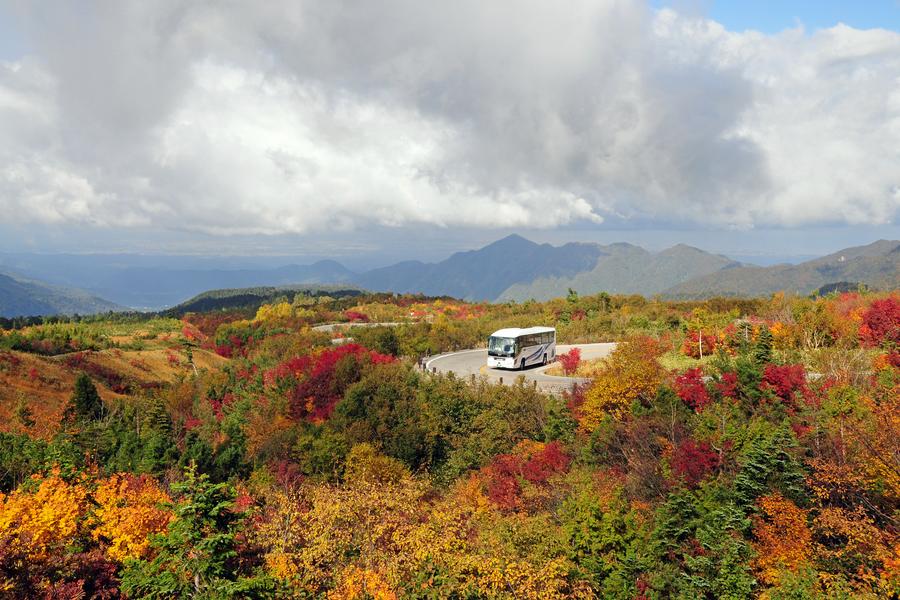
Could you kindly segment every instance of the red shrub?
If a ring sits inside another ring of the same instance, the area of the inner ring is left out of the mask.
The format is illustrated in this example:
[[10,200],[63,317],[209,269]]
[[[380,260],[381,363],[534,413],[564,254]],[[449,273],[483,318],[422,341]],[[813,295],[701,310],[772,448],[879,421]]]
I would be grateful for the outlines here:
[[347,320],[351,322],[369,322],[369,317],[363,313],[356,311],[347,310],[349,311],[345,311],[344,315]]
[[703,373],[701,368],[697,368],[689,369],[675,379],[675,388],[678,395],[682,400],[697,412],[701,412],[711,401],[710,397],[703,379]]
[[236,513],[244,513],[251,509],[256,504],[256,500],[243,485],[238,487],[236,496],[235,496],[231,510]]
[[676,448],[670,460],[670,464],[673,474],[689,487],[695,487],[719,466],[719,456],[706,441],[698,442],[691,438],[687,438]]
[[240,380],[246,381],[250,380],[258,374],[259,368],[256,364],[252,364],[248,367],[242,367],[238,369],[235,373],[235,377]]
[[586,398],[586,392],[590,385],[580,384],[574,384],[570,391],[564,391],[563,396],[566,402],[567,407],[576,418],[581,418],[581,410]]
[[522,481],[526,481],[533,485],[544,485],[554,475],[565,472],[571,463],[571,457],[564,452],[558,440],[547,444],[541,449],[533,453],[528,457],[516,454],[504,454],[496,456],[490,465],[484,469],[488,498],[499,507],[506,510],[512,510],[520,506]]
[[522,457],[506,454],[497,456],[487,469],[488,480],[487,485],[487,495],[492,502],[501,508],[509,510],[515,509],[519,503],[521,488],[518,480],[522,465]]
[[558,358],[565,374],[572,376],[577,370],[581,361],[581,353],[579,348],[572,348],[567,352],[559,355]]
[[273,473],[276,483],[283,488],[289,490],[296,489],[302,483],[304,476],[296,462],[288,460],[282,459],[275,462],[270,468]]
[[[681,349],[681,354],[694,358],[701,358],[701,336],[699,331],[691,330],[687,333]],[[702,353],[705,357],[715,352],[717,341],[715,336],[707,333],[703,333],[702,338]]]
[[796,408],[799,400],[811,401],[811,395],[807,383],[805,370],[802,365],[782,365],[768,364],[765,369],[761,388],[770,390],[790,408]]
[[37,368],[33,367],[31,369],[30,367],[28,374],[29,378],[33,381],[40,379],[40,374]]
[[221,422],[224,417],[224,408],[232,405],[235,399],[234,395],[230,392],[224,394],[222,398],[210,398],[209,401],[217,421]]
[[883,343],[895,345],[900,345],[900,302],[895,296],[874,301],[869,308],[862,316],[863,323],[860,328],[860,337],[863,344],[869,346],[877,346]]
[[720,381],[715,385],[718,393],[727,398],[736,399],[738,395],[738,378],[736,372],[727,372],[722,374]]
[[222,344],[223,345],[215,345],[215,352],[220,356],[227,358],[232,358],[234,351],[234,349],[230,346]]
[[357,344],[346,344],[322,352],[316,355],[296,357],[284,362],[264,373],[263,378],[265,385],[280,388],[289,394],[289,412],[294,419],[315,422],[321,422],[329,418],[336,403],[341,399],[346,388],[358,380],[361,367],[365,364],[380,364],[393,362],[396,358],[371,351]]
[[567,470],[572,460],[570,456],[563,452],[561,444],[557,440],[549,443],[540,451],[532,455],[524,465],[522,469],[522,476],[528,481],[534,484],[540,484],[544,483],[552,476]]

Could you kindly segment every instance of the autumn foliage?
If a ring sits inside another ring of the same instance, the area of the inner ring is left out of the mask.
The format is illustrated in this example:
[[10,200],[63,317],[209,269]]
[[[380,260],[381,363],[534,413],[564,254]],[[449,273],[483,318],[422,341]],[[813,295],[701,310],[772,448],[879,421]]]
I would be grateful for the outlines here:
[[700,358],[701,355],[706,356],[712,355],[716,349],[718,340],[714,334],[695,330],[689,330],[686,334],[681,350],[682,354],[694,358]]
[[900,346],[900,299],[893,296],[879,300],[875,300],[863,314],[860,329],[860,338],[864,344],[871,346],[886,344],[890,346]]
[[497,456],[483,472],[488,497],[499,507],[509,511],[522,506],[522,485],[529,484],[539,486],[547,483],[549,478],[565,471],[571,462],[571,457],[563,451],[559,442],[552,442],[546,445],[535,443],[522,443],[516,448],[516,452]]
[[147,475],[138,476],[127,474],[116,474],[98,484],[94,494],[94,500],[97,505],[95,512],[98,523],[91,533],[95,539],[107,542],[106,552],[112,560],[121,561],[128,559],[145,557],[149,548],[150,535],[163,532],[172,518],[171,512],[165,506],[170,500],[167,494],[160,489],[156,481]]
[[756,541],[754,545],[757,553],[754,565],[760,572],[760,578],[767,583],[777,583],[783,571],[795,571],[809,562],[813,552],[813,541],[809,523],[808,511],[802,509],[792,502],[776,493],[759,498],[758,504],[761,514],[754,519],[753,531]]
[[[578,295],[542,302],[491,304],[383,293],[330,298],[325,293],[182,317],[93,317],[81,324],[32,323],[0,334],[0,598],[475,598],[494,599],[679,598],[889,598],[900,596],[900,365],[894,338],[897,292],[671,301],[634,296]],[[584,377],[574,388],[550,392],[531,382],[422,372],[421,356],[481,346],[488,331],[538,323],[556,326],[561,345],[616,340],[618,346],[606,359],[578,368],[575,351],[559,357],[568,373]],[[341,323],[352,343],[337,345],[325,324]],[[361,317],[398,326],[350,328]],[[705,336],[699,361],[699,331]]]
[[695,440],[691,438],[687,438],[676,447],[670,460],[670,465],[675,478],[689,487],[694,487],[713,472],[719,464],[719,455],[708,442]]
[[703,373],[701,368],[697,367],[687,370],[675,378],[675,389],[678,395],[685,403],[698,412],[702,411],[712,401],[703,378]]
[[35,477],[32,483],[37,487],[33,492],[21,488],[0,499],[0,542],[7,551],[23,556],[30,560],[44,560],[85,530],[84,516],[88,506],[88,492],[85,486],[78,482],[68,483],[57,472],[43,479]]
[[769,390],[788,407],[796,408],[804,402],[811,400],[811,394],[807,382],[806,372],[802,365],[782,365],[768,364],[765,369],[763,376],[763,388]]
[[662,369],[656,360],[661,352],[659,345],[655,340],[648,338],[634,338],[620,344],[606,360],[602,369],[587,392],[581,410],[581,426],[588,430],[594,429],[605,416],[620,418],[634,401],[646,402],[655,394],[663,375]]
[[571,349],[565,353],[559,355],[558,358],[565,374],[569,376],[573,375],[577,370],[581,362],[581,353],[580,349],[576,347]]

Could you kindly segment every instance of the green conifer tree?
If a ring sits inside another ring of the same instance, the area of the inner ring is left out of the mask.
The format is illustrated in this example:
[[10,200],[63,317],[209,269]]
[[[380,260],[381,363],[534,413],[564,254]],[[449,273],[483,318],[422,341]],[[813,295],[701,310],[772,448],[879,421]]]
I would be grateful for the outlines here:
[[234,490],[226,483],[212,484],[206,475],[198,475],[193,465],[186,470],[184,480],[171,486],[176,500],[172,505],[176,519],[170,524],[166,533],[155,537],[151,542],[154,552],[153,560],[134,560],[127,563],[122,574],[122,589],[128,597],[153,599],[188,598],[212,600],[267,598],[275,598],[276,582],[266,575],[251,572],[239,555],[238,536],[243,526],[244,516],[233,510]]
[[104,416],[105,407],[93,382],[87,374],[82,373],[76,378],[73,394],[64,412],[64,419],[70,423],[88,423],[98,421]]
[[761,328],[754,347],[754,358],[758,365],[763,365],[769,363],[772,359],[773,336],[767,326],[763,325]]

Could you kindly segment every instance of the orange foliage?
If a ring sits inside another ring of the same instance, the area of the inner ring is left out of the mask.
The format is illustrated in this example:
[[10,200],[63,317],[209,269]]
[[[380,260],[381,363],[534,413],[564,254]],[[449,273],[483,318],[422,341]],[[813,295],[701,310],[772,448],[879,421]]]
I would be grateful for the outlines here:
[[397,600],[397,595],[392,591],[382,575],[371,569],[363,569],[356,566],[351,566],[345,570],[341,578],[341,583],[338,588],[330,592],[326,597],[330,600],[361,600],[365,599],[382,600]]
[[145,557],[149,548],[149,535],[164,531],[172,518],[172,513],[159,505],[170,502],[169,496],[159,488],[155,480],[145,475],[137,476],[126,474],[116,474],[98,485],[94,498],[98,506],[95,511],[98,523],[91,533],[96,540],[104,539],[110,541],[106,552],[111,559],[121,561],[131,558],[140,558]]
[[819,558],[840,564],[850,564],[859,563],[856,576],[864,580],[874,580],[874,575],[870,569],[892,557],[892,553],[887,544],[887,534],[879,529],[861,507],[850,510],[838,507],[828,507],[821,510],[814,520],[814,527],[818,538],[829,541],[828,544],[818,544],[817,551]]
[[765,518],[759,517],[754,520],[754,534],[757,540],[755,547],[757,554],[754,564],[758,570],[760,579],[766,583],[777,584],[779,571],[787,569],[793,571],[808,561],[813,553],[812,535],[808,525],[808,513],[780,495],[776,493],[759,498],[758,505]]

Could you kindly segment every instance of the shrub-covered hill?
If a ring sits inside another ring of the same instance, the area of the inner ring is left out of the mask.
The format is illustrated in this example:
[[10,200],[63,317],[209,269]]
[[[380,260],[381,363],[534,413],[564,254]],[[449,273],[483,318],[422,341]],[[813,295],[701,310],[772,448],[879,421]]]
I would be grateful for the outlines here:
[[0,317],[13,317],[33,315],[80,314],[92,314],[124,309],[123,307],[78,289],[52,285],[8,274],[0,273]]
[[[155,393],[197,369],[212,372],[220,371],[228,361],[210,350],[189,346],[181,331],[182,324],[174,320],[155,320],[142,325],[107,323],[93,323],[89,326],[65,323],[27,328],[0,338],[0,366],[0,431],[27,432],[38,437],[49,439],[58,432],[61,417],[77,376],[83,372],[91,376],[103,400],[113,403],[135,396]],[[109,331],[108,335],[97,334],[102,330]]]
[[267,286],[261,287],[211,290],[200,294],[176,306],[166,310],[163,314],[173,316],[180,316],[192,312],[204,312],[220,310],[250,309],[255,310],[263,304],[273,302],[281,298],[292,301],[298,296],[309,298],[331,297],[338,298],[357,296],[363,293],[362,289],[341,285],[292,285],[290,286]]
[[[247,310],[188,313],[180,319],[124,317],[15,327],[0,336],[0,378],[23,393],[0,397],[0,589],[12,597],[421,598],[891,598],[900,593],[900,293],[848,293],[813,298],[789,297],[672,302],[632,296],[577,296],[545,302],[482,304],[410,296],[296,297]],[[619,340],[616,351],[602,363],[580,366],[578,356],[566,356],[564,371],[589,376],[591,383],[555,397],[521,382],[506,386],[421,372],[415,364],[420,355],[480,345],[495,328],[555,324],[562,342]],[[313,327],[320,323],[399,322],[399,326],[350,328],[351,343],[337,344]]]

